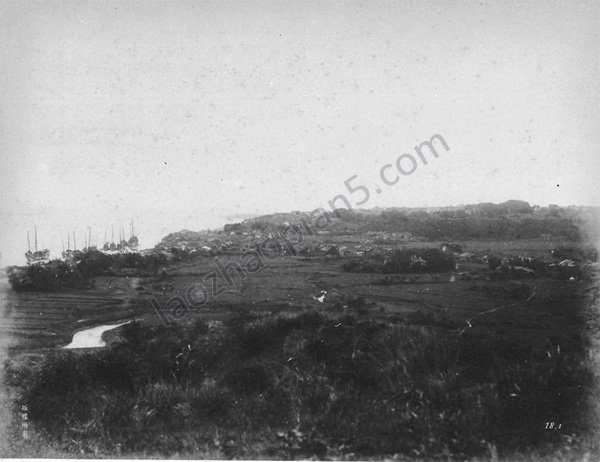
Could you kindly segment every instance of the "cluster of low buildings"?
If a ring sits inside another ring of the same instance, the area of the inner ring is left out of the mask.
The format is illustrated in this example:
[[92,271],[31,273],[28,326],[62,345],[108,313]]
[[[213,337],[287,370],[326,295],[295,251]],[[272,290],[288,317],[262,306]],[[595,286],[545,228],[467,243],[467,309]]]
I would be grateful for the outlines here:
[[[282,254],[293,254],[306,257],[341,258],[364,258],[381,257],[386,258],[409,243],[423,240],[408,232],[385,232],[371,231],[358,235],[350,234],[346,235],[329,233],[326,229],[312,235],[291,243],[292,247],[283,245]],[[262,245],[269,239],[278,239],[275,232],[268,230],[251,229],[240,224],[225,225],[224,231],[205,231],[197,232],[185,231],[171,235],[158,245],[156,249],[164,251],[176,250],[191,255],[201,255],[208,256],[226,254],[238,254],[249,250],[253,250]],[[463,264],[478,264],[485,265],[500,276],[508,276],[520,278],[535,277],[540,272],[562,279],[578,279],[582,278],[581,263],[572,258],[563,258],[559,261],[545,261],[526,256],[498,257],[489,253],[468,251],[460,244],[445,241],[437,247],[443,252],[452,255],[458,265]],[[556,260],[557,255],[553,254],[548,256]],[[466,279],[469,272],[463,272]]]
[[[598,272],[598,263],[580,261],[573,258],[562,258],[556,261],[556,257],[565,255],[552,249],[549,253],[555,261],[549,262],[543,259],[520,255],[499,257],[492,255],[469,252],[463,252],[461,247],[455,244],[442,244],[441,251],[452,253],[459,263],[474,263],[487,264],[497,277],[533,278],[542,273],[558,279],[567,280],[578,280],[590,277]],[[460,275],[467,279],[472,275],[468,272],[464,272]]]

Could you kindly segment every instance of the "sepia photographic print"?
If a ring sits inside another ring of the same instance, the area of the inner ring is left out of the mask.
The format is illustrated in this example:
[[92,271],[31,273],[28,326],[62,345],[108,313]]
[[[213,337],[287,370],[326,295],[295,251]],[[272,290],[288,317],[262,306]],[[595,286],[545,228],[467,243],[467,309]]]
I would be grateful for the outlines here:
[[600,461],[600,337],[598,244],[600,240],[600,3],[595,0],[388,0],[142,0],[0,1],[0,459],[373,460],[416,461]]

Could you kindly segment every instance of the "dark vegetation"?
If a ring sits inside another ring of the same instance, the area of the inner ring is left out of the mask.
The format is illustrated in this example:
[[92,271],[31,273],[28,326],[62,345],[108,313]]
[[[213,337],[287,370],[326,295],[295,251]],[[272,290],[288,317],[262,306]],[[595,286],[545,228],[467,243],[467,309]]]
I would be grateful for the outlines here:
[[[413,208],[400,208],[380,209],[371,211],[339,209],[335,210],[335,218],[328,229],[332,233],[352,231],[362,233],[371,231],[382,232],[393,232],[402,231],[431,240],[454,239],[531,239],[546,235],[573,241],[579,240],[583,237],[581,233],[582,225],[587,214],[597,214],[596,210],[579,207],[533,207],[525,201],[511,200],[499,204],[483,203],[443,208],[436,210]],[[250,219],[227,229],[231,231],[241,231],[245,229],[264,231],[272,230],[278,224],[297,221],[299,217],[295,214],[276,214]],[[308,217],[308,223],[315,222]]]
[[61,290],[65,288],[82,289],[89,286],[89,280],[79,271],[64,261],[58,260],[53,260],[45,264],[39,264],[22,267],[9,267],[7,272],[9,281],[15,291],[33,291],[37,290],[51,292]]
[[75,262],[70,263],[60,260],[53,260],[45,264],[38,264],[21,267],[9,267],[7,272],[9,281],[15,291],[34,291],[53,292],[71,289],[82,289],[91,287],[93,277],[105,275],[116,276],[121,275],[123,271],[133,271],[134,275],[154,274],[160,266],[166,264],[166,258],[160,253],[144,256],[137,253],[107,255],[95,249],[77,253]]
[[426,248],[424,249],[396,250],[389,256],[379,256],[368,258],[353,259],[343,263],[342,267],[343,271],[350,272],[395,273],[427,273],[445,272],[453,270],[455,266],[455,260],[452,255],[433,248]]
[[[344,208],[328,211],[279,213],[248,219],[241,222],[225,225],[222,232],[194,231],[184,230],[166,236],[156,248],[171,249],[183,242],[191,249],[197,250],[206,245],[227,253],[227,245],[222,241],[252,247],[259,242],[251,242],[254,236],[263,235],[262,242],[269,233],[277,235],[278,230],[285,229],[288,224],[298,224],[309,235],[322,232],[326,235],[343,235],[354,234],[363,237],[370,233],[372,239],[371,243],[377,245],[392,245],[398,242],[385,233],[401,233],[430,241],[487,239],[491,240],[546,239],[580,242],[585,238],[594,240],[597,236],[586,235],[582,230],[593,231],[588,224],[597,221],[598,209],[594,207],[565,207],[551,206],[547,207],[531,206],[528,202],[512,200],[499,204],[484,203],[432,209],[424,208],[393,208],[366,210],[348,210]],[[305,250],[305,246],[299,245],[298,252]],[[325,237],[322,244],[328,244]]]
[[[592,374],[584,365],[586,345],[575,342],[538,349],[505,337],[482,337],[434,327],[418,327],[402,320],[376,319],[361,306],[326,314],[311,309],[294,315],[262,316],[242,309],[219,329],[210,328],[201,320],[182,326],[142,328],[138,323],[123,327],[124,342],[109,349],[86,354],[60,351],[47,358],[38,375],[25,377],[7,370],[12,381],[25,388],[20,402],[27,403],[34,428],[67,451],[79,454],[97,450],[113,453],[118,446],[124,453],[189,454],[231,458],[321,458],[341,456],[357,458],[395,454],[410,457],[430,459],[488,457],[493,450],[504,456],[519,451],[564,447],[564,435],[581,435],[586,427],[585,413]],[[544,429],[547,421],[561,422],[563,432]]]
[[401,213],[390,212],[379,217],[377,228],[386,231],[395,230],[394,223],[405,222],[401,229],[429,239],[477,239],[481,238],[502,239],[531,239],[547,233],[553,236],[573,240],[581,239],[580,231],[573,221],[567,218],[543,217],[535,218],[531,216],[517,217],[509,220],[501,216],[468,216],[464,217],[440,214],[436,215],[424,214],[407,216]]

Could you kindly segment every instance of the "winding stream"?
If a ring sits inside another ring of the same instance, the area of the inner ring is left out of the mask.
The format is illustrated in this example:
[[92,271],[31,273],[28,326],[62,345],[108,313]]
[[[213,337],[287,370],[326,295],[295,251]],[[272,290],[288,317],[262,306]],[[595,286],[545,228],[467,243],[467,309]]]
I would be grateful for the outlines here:
[[133,321],[128,321],[119,324],[98,326],[80,331],[75,333],[71,343],[63,347],[65,349],[93,348],[97,348],[106,346],[106,342],[102,339],[102,335],[107,331],[111,330],[129,323]]

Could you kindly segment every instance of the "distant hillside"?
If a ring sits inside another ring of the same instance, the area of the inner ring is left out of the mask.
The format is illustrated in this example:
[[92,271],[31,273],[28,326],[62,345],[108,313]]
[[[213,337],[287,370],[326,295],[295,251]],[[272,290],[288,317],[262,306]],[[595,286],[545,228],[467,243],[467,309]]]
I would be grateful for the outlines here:
[[198,231],[182,230],[177,232],[171,233],[163,238],[158,246],[165,248],[181,247],[183,245],[193,248],[199,248],[204,245],[206,238],[206,231]]
[[159,246],[165,248],[186,246],[190,248],[198,248],[220,240],[237,239],[233,236],[242,236],[247,240],[267,235],[283,226],[304,223],[316,232],[320,230],[315,224],[320,217],[321,234],[378,233],[405,233],[431,240],[459,239],[514,239],[551,238],[577,241],[586,238],[598,238],[597,226],[589,225],[600,223],[600,207],[562,207],[551,205],[547,207],[533,206],[524,201],[510,200],[499,204],[483,203],[444,207],[416,208],[381,208],[365,210],[359,209],[351,211],[340,209],[328,212],[330,223],[327,227],[322,225],[327,222],[321,213],[302,212],[298,211],[265,215],[225,225],[222,230],[212,232],[204,231],[197,232],[185,230],[170,234],[163,239]]
[[[500,204],[485,203],[473,204],[451,207],[423,208],[393,208],[349,211],[345,209],[337,209],[335,221],[326,229],[331,233],[360,232],[407,232],[430,239],[493,238],[517,239],[547,236],[572,240],[582,239],[582,232],[589,215],[599,215],[599,209],[590,207],[569,207],[563,208],[556,206],[545,207],[533,206],[524,201],[511,200]],[[267,215],[246,220],[236,225],[229,225],[226,230],[236,229],[265,231],[289,223],[298,223],[303,216],[310,225],[315,222],[306,214],[293,212]]]

